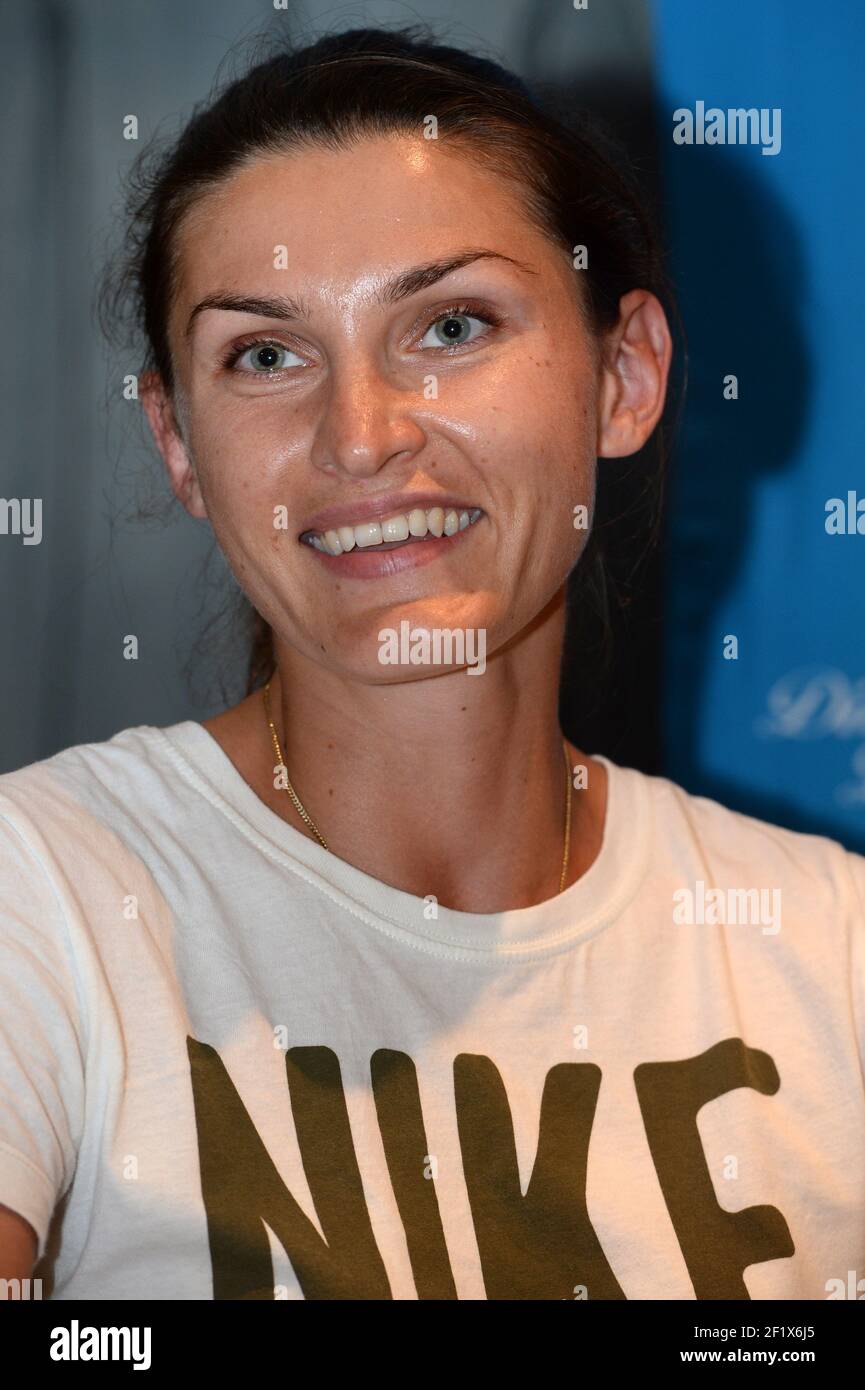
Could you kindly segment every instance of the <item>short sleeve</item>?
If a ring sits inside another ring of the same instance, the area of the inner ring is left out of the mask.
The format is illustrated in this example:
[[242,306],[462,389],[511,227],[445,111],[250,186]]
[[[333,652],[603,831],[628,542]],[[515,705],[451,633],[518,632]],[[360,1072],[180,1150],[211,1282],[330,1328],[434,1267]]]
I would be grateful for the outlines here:
[[84,1048],[73,961],[64,913],[48,874],[0,802],[0,1202],[26,1219],[38,1234],[38,1259],[43,1255],[52,1213],[73,1179],[84,1114]]

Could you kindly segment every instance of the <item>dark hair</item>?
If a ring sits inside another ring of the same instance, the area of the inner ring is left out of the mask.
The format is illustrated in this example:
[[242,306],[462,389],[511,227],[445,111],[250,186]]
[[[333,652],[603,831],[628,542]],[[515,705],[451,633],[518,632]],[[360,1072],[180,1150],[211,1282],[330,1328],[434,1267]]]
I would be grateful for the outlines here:
[[[659,238],[623,154],[606,130],[584,116],[568,126],[551,114],[521,80],[491,60],[438,43],[426,25],[391,30],[362,28],[327,36],[304,48],[287,49],[280,39],[277,50],[197,108],[177,140],[166,149],[144,149],[129,174],[126,207],[126,240],[120,260],[109,266],[100,293],[100,317],[109,338],[122,323],[143,334],[147,353],[141,370],[157,370],[170,395],[175,382],[165,326],[177,275],[176,234],[180,221],[197,199],[257,153],[281,152],[299,144],[320,144],[338,150],[365,136],[420,129],[431,114],[437,118],[438,135],[518,185],[528,217],[571,255],[577,245],[587,246],[587,266],[580,274],[582,312],[595,337],[617,321],[620,296],[637,286],[672,301],[663,271]],[[596,523],[569,584],[569,619],[599,618],[602,636],[596,675],[609,663],[610,582]],[[246,691],[251,692],[271,674],[274,662],[270,628],[252,608],[253,636]],[[646,491],[645,553],[657,540],[665,447],[657,430],[658,467]]]

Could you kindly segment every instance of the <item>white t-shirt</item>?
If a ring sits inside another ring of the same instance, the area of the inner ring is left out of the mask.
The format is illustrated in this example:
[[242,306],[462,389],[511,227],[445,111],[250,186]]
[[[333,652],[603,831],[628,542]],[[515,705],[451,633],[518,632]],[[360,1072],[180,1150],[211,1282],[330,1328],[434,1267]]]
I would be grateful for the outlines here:
[[259,801],[210,734],[192,720],[166,728],[137,727],[0,777],[0,1199],[36,1228],[45,1292],[62,1299],[819,1299],[865,1295],[865,859],[830,841],[765,824],[606,759],[610,790],[602,849],[585,876],[548,902],[502,914],[451,911],[372,879],[294,829]]

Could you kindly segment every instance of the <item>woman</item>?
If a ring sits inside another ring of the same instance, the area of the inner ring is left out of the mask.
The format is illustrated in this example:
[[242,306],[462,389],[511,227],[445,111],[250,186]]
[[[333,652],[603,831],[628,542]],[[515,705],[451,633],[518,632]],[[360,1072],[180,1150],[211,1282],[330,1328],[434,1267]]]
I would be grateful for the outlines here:
[[556,710],[569,574],[589,564],[597,461],[633,455],[654,433],[664,405],[671,354],[656,244],[627,182],[593,141],[556,125],[507,72],[409,33],[355,31],[261,64],[195,116],[134,209],[127,276],[149,344],[140,397],[176,496],[211,527],[268,639],[249,698],[204,724],[132,728],[0,778],[3,837],[0,1175],[2,1275],[27,1277],[37,1260],[56,1298],[189,1299],[814,1299],[865,1266],[865,924],[865,861],[833,842],[759,822],[563,741]]

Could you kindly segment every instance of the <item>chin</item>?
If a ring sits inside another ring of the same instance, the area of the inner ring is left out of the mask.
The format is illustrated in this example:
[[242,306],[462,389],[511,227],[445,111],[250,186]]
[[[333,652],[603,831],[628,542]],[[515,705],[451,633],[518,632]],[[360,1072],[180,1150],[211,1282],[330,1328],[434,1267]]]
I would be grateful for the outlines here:
[[346,675],[371,684],[403,683],[407,680],[422,679],[466,667],[483,673],[488,650],[492,649],[490,628],[483,620],[478,603],[451,603],[440,600],[434,603],[399,604],[379,609],[373,617],[358,624],[342,623],[338,633],[323,642],[327,663],[334,661]]

